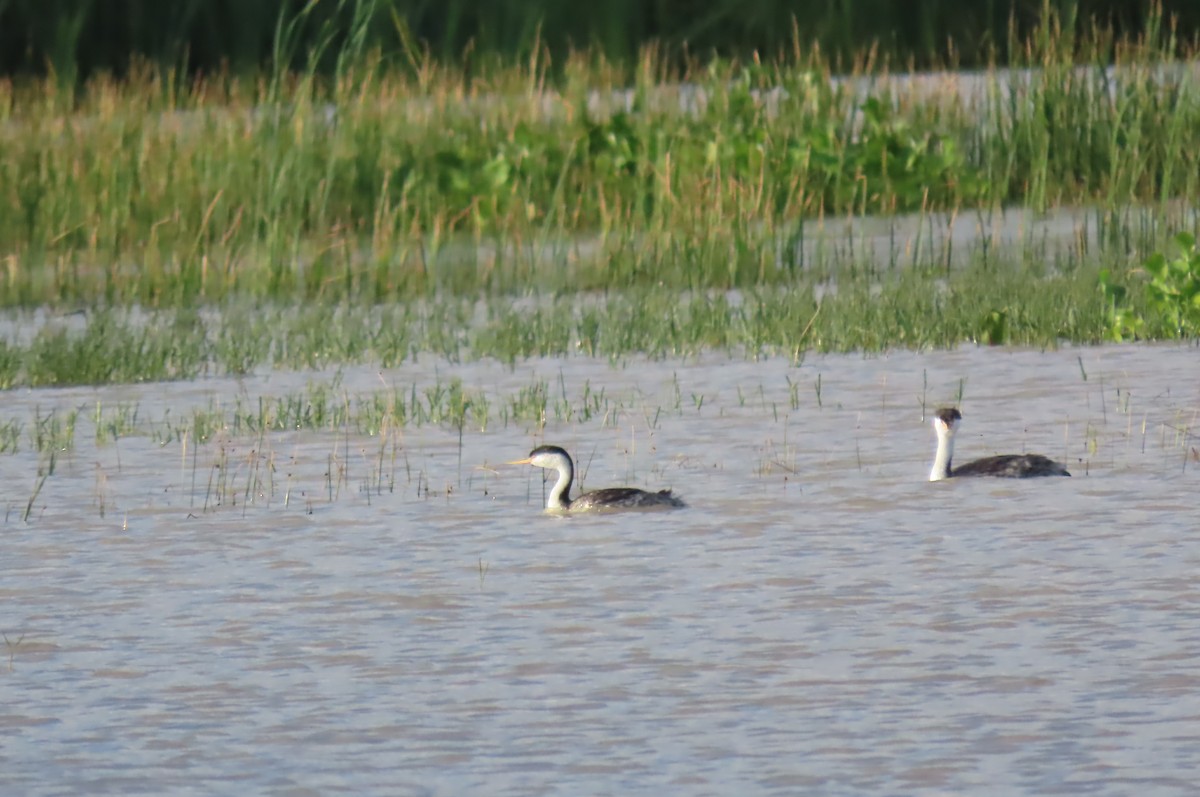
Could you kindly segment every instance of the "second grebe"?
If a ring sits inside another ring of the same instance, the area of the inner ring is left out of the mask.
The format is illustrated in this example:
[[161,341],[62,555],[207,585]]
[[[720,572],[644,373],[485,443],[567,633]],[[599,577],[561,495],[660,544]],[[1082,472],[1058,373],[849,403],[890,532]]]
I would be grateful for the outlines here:
[[546,509],[550,511],[569,512],[647,508],[678,508],[686,506],[682,500],[672,495],[670,489],[653,492],[627,487],[607,488],[585,493],[572,500],[569,494],[574,475],[574,463],[565,450],[557,446],[545,445],[534,449],[527,458],[506,463],[516,465],[529,465],[558,471],[558,478],[547,499]]
[[936,411],[932,422],[938,438],[937,449],[929,481],[936,481],[954,477],[969,477],[978,476],[1019,478],[1049,476],[1071,476],[1064,466],[1044,456],[1035,454],[1015,455],[999,455],[976,460],[956,468],[951,467],[954,445],[954,437],[963,415],[955,408],[943,408]]

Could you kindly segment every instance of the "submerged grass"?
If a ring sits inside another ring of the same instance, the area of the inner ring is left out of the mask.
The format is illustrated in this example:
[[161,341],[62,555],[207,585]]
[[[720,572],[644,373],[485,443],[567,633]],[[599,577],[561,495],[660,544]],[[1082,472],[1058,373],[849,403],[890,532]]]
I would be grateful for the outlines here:
[[[831,64],[801,48],[772,62],[697,62],[677,69],[649,49],[633,71],[615,67],[593,52],[576,54],[552,73],[544,57],[473,73],[420,56],[402,70],[369,53],[349,52],[328,81],[310,73],[268,75],[256,81],[218,73],[188,82],[152,66],[138,65],[122,80],[99,76],[74,92],[52,80],[0,87],[0,305],[187,306],[238,299],[384,302],[433,296],[523,293],[537,289],[626,289],[650,285],[696,290],[760,287],[794,282],[800,219],[914,211],[962,212],[1004,204],[1096,204],[1106,208],[1195,196],[1200,182],[1200,110],[1193,71],[1174,58],[1184,48],[1159,27],[1135,42],[1116,42],[1101,28],[1085,40],[1061,34],[1050,20],[1009,67],[1035,70],[979,75],[977,85],[950,73],[927,82],[903,80],[864,53],[850,79],[833,80]],[[230,355],[251,361],[259,356],[253,346]],[[567,286],[559,276],[564,262],[575,279]]]
[[[119,445],[124,438],[149,438],[159,446],[179,445],[185,450],[237,440],[264,443],[267,435],[293,432],[376,438],[382,442],[377,455],[382,458],[400,446],[398,437],[405,429],[437,426],[465,432],[487,432],[493,426],[540,430],[547,424],[580,424],[599,420],[605,426],[631,412],[633,397],[613,396],[586,383],[578,390],[569,390],[562,379],[556,387],[538,378],[504,396],[465,386],[460,379],[438,380],[421,387],[395,385],[376,391],[350,392],[338,377],[310,382],[305,389],[275,396],[242,394],[210,398],[206,404],[182,413],[167,410],[155,417],[134,402],[107,406],[97,404],[93,412],[82,415],[79,410],[34,411],[27,436],[22,437],[23,423],[13,418],[0,427],[0,454],[17,454],[27,450],[49,458],[52,468],[56,454],[77,450],[76,428],[81,421],[93,427],[95,449]],[[682,415],[685,406],[677,403],[672,411]]]

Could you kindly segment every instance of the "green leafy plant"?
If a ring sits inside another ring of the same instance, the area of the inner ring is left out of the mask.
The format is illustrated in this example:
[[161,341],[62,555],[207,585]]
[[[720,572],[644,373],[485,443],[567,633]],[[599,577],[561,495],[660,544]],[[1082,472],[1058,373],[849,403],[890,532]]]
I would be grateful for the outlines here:
[[1146,287],[1147,297],[1152,307],[1156,308],[1180,337],[1194,337],[1200,335],[1200,251],[1193,236],[1187,233],[1180,233],[1174,240],[1179,253],[1176,258],[1169,260],[1158,252],[1147,261],[1146,268],[1152,280]]
[[1150,326],[1161,329],[1160,336],[1181,338],[1200,337],[1200,250],[1193,235],[1181,232],[1174,239],[1177,256],[1172,259],[1158,251],[1145,262],[1143,270],[1149,278],[1144,289],[1146,307],[1150,314],[1149,318],[1130,306],[1128,288],[1113,281],[1110,270],[1102,271],[1099,278],[1100,287],[1108,306],[1109,335],[1116,341],[1146,337]]

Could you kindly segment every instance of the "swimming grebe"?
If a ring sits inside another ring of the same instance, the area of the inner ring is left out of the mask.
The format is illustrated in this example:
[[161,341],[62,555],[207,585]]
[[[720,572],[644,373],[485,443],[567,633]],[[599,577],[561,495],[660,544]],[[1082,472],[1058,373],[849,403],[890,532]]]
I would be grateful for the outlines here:
[[572,500],[569,494],[574,475],[574,463],[565,450],[557,446],[543,445],[534,449],[527,458],[507,463],[515,465],[529,465],[558,471],[558,478],[547,499],[546,509],[550,511],[569,512],[647,508],[678,508],[686,506],[682,500],[672,495],[670,489],[653,492],[627,487],[607,488],[585,493]]
[[951,467],[954,445],[954,437],[963,417],[956,408],[943,408],[936,411],[933,420],[938,442],[934,463],[929,478],[931,482],[954,477],[967,477],[980,476],[1018,478],[1048,476],[1071,476],[1064,466],[1044,456],[1035,454],[1019,455],[999,455],[976,460],[956,468]]

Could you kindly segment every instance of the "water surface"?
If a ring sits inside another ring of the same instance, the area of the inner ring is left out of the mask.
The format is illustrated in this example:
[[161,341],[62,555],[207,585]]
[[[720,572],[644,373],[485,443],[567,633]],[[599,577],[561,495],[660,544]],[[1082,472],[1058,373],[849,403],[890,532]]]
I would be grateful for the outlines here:
[[[810,357],[800,366],[712,357],[676,362],[544,360],[517,367],[425,361],[381,374],[366,367],[342,375],[347,394],[456,378],[501,400],[540,378],[575,402],[586,382],[611,400],[608,413],[545,428],[492,421],[485,430],[406,428],[393,449],[373,438],[327,431],[223,436],[198,448],[144,434],[97,445],[85,421],[30,505],[42,458],[27,449],[0,458],[5,514],[0,562],[5,698],[0,714],[0,784],[5,794],[758,794],[1192,794],[1200,757],[1198,526],[1200,384],[1195,347],[1125,346],[1039,352],[970,348],[941,353]],[[243,380],[8,393],[5,420],[132,401],[146,420],[237,395],[270,396],[298,390],[321,375],[270,373]],[[499,465],[546,440],[575,452],[590,486],[674,487],[691,505],[681,512],[564,518],[543,515],[541,471]],[[934,441],[927,414],[963,394],[958,458],[1034,450],[1068,462],[1073,479],[926,482]]]

